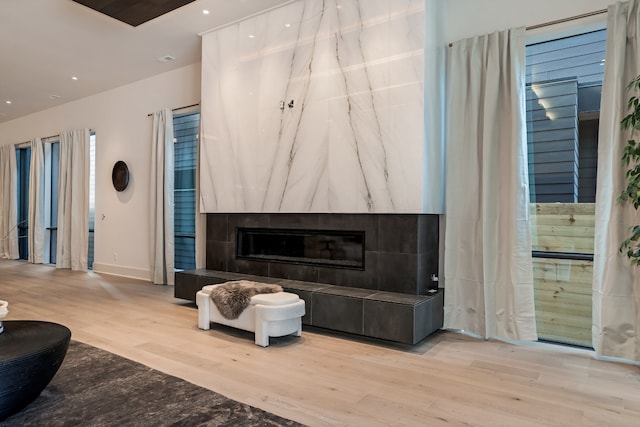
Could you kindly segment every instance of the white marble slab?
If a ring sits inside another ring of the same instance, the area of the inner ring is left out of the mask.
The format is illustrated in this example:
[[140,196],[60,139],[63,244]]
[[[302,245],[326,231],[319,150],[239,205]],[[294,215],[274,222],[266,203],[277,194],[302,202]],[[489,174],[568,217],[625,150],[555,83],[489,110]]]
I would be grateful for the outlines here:
[[201,212],[423,212],[424,126],[424,0],[361,0],[343,1],[301,0],[203,36],[202,105],[203,140],[201,152]]

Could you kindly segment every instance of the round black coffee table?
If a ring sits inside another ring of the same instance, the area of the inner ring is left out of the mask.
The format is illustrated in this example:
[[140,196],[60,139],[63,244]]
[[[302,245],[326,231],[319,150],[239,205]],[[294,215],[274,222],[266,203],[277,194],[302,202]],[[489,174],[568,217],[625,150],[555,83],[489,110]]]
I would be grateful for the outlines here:
[[71,335],[70,330],[64,326],[55,323],[39,321],[3,321],[4,327],[4,332],[0,334],[0,421],[17,412],[28,404],[40,394],[54,376],[64,360],[68,347]]

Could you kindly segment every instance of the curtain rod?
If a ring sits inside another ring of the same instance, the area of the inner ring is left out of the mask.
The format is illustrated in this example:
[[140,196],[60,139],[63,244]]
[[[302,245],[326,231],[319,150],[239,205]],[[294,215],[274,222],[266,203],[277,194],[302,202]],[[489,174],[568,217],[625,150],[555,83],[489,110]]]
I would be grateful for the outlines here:
[[545,27],[576,20],[607,13],[609,11],[606,9],[598,10],[577,15],[565,18],[563,18],[547,22],[526,27],[526,30],[532,30]]
[[[198,106],[200,106],[200,103],[196,103],[190,105],[179,107],[173,109],[170,111],[177,111],[181,110]],[[153,116],[154,113],[150,113],[146,116],[150,117]]]
[[[578,15],[573,16],[559,19],[529,26],[525,27],[525,30],[530,31],[528,30],[533,30],[562,23],[568,22],[585,18],[602,14],[606,14],[608,12],[607,8],[585,13]],[[448,47],[452,47],[453,43],[449,43]]]
[[[52,142],[47,140],[55,139],[59,139],[60,134],[56,134],[54,135],[49,136],[41,138],[40,138],[43,143],[47,143]],[[30,146],[31,142],[32,141],[25,141],[27,142],[22,142],[14,145],[17,148],[22,148],[28,146]],[[90,128],[90,132],[93,132],[92,128],[91,130]]]

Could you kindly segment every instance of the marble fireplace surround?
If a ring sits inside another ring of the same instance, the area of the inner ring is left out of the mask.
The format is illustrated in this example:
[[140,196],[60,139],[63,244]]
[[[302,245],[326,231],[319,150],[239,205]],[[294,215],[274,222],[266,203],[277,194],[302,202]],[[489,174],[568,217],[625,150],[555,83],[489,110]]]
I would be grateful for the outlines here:
[[[195,300],[195,291],[207,284],[245,278],[279,284],[306,301],[304,324],[413,344],[442,326],[443,291],[438,289],[438,213],[443,212],[442,147],[438,136],[439,109],[425,109],[425,92],[430,94],[429,105],[438,105],[439,75],[425,72],[425,41],[434,33],[436,14],[426,14],[424,0],[295,0],[275,9],[202,34],[202,71],[200,179],[200,212],[207,214],[206,269],[176,273],[175,297]],[[364,268],[346,268],[238,258],[236,254],[237,228],[353,231],[365,233]]]
[[202,39],[202,92],[201,96],[202,140],[200,156],[201,212],[224,212],[441,213],[442,207],[441,146],[425,134],[439,119],[425,121],[430,112],[425,110],[425,0],[297,0],[267,12],[203,34]]

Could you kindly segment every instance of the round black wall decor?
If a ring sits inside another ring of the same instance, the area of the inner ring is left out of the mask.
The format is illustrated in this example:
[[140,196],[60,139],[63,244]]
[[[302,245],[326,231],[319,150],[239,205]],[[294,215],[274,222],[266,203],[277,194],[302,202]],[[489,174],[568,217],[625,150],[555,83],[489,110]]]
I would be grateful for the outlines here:
[[129,171],[127,166],[124,161],[117,161],[114,165],[112,172],[112,180],[114,188],[118,191],[123,191],[127,188],[129,181]]

